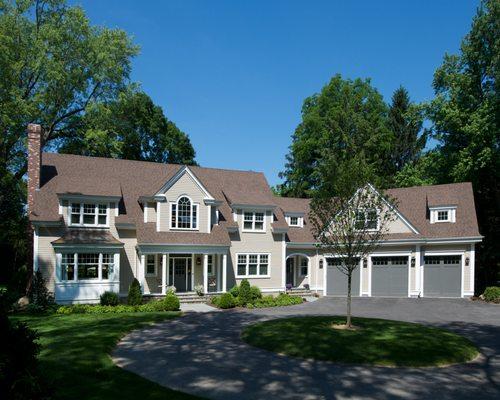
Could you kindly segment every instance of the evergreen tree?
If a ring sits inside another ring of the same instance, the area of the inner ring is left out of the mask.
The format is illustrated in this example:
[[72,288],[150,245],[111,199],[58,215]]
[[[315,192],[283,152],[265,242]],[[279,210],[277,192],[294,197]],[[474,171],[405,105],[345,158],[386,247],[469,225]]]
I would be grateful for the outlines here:
[[427,137],[426,133],[420,134],[422,129],[423,121],[423,117],[422,112],[419,107],[411,103],[409,95],[407,91],[404,87],[399,87],[393,94],[391,103],[389,109],[388,122],[394,138],[393,146],[391,154],[391,161],[394,172],[401,171],[407,163],[411,163],[417,160],[425,146]]

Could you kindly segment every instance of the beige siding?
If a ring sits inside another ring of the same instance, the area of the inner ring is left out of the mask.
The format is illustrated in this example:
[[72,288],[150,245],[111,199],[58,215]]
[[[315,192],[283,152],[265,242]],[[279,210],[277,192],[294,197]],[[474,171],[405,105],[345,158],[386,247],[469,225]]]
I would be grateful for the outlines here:
[[54,292],[55,290],[56,268],[56,256],[51,242],[61,237],[64,229],[58,228],[38,227],[38,267],[46,281],[49,291]]
[[160,211],[160,231],[169,231],[170,211],[170,203],[176,202],[181,195],[186,195],[192,199],[193,203],[198,204],[198,211],[199,215],[198,220],[199,224],[198,229],[199,232],[208,233],[208,222],[210,210],[210,207],[204,204],[204,193],[187,172],[179,178],[180,179],[171,186],[166,193],[167,202],[161,204]]
[[241,253],[266,253],[270,254],[270,278],[254,278],[248,279],[251,284],[259,286],[262,289],[282,289],[282,265],[283,261],[282,252],[282,234],[273,234],[271,230],[272,212],[266,211],[266,228],[265,232],[242,232],[242,214],[238,213],[239,232],[230,234],[231,240],[230,256],[228,258],[227,268],[228,272],[227,283],[228,289],[232,287],[235,283],[240,283],[241,279],[236,279],[236,272],[237,258],[236,254]]
[[147,203],[143,206],[146,208],[147,208],[147,222],[155,222],[155,224],[157,219],[156,214],[156,204],[154,203]]

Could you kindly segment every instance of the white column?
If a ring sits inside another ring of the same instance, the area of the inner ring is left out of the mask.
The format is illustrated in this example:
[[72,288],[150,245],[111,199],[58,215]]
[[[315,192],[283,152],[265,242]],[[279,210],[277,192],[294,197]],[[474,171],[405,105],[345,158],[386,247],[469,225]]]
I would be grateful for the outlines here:
[[227,292],[227,254],[224,253],[222,257],[222,290],[223,292]]
[[166,283],[167,287],[170,286],[170,280],[169,282],[170,276],[170,259],[169,254],[166,254]]
[[470,291],[471,291],[473,295],[475,291],[475,244],[473,243],[471,244],[470,257]]
[[166,293],[166,277],[167,273],[166,266],[166,254],[163,254],[162,257],[162,284],[161,291],[162,295],[165,295]]
[[191,290],[194,291],[195,281],[194,282],[195,272],[195,266],[196,262],[194,254],[192,254],[191,261]]
[[145,269],[146,257],[143,253],[140,257],[139,269],[138,270],[138,275],[137,279],[138,279],[144,294],[145,282]]
[[207,294],[208,292],[208,254],[203,254],[203,281],[204,293]]
[[281,284],[283,291],[286,291],[286,235],[282,233],[282,275]]
[[416,245],[415,256],[415,288],[417,292],[421,293],[422,284],[421,279],[421,247],[420,245]]

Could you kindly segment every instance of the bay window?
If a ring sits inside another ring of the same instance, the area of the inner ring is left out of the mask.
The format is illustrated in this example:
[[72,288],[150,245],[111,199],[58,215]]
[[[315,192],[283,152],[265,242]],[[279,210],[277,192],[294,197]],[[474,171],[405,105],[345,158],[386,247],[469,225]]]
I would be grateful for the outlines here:
[[78,226],[108,226],[108,205],[101,203],[86,203],[88,202],[81,203],[71,202],[69,209],[69,225]]
[[115,279],[115,253],[63,253],[59,256],[61,261],[60,266],[61,271],[60,276],[61,281],[106,281]]
[[255,254],[237,254],[237,277],[269,277],[269,254]]

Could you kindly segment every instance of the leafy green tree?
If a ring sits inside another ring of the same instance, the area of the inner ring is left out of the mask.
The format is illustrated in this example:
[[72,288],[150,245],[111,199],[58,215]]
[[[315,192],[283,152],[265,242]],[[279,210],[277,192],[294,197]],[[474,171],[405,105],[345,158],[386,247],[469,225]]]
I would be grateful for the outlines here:
[[399,87],[393,94],[391,103],[389,108],[388,119],[389,127],[393,134],[394,139],[391,154],[391,162],[394,172],[402,171],[406,164],[416,161],[420,155],[426,144],[427,136],[426,132],[422,132],[423,118],[422,109],[411,102],[407,90],[403,87]]
[[440,152],[435,149],[424,154],[414,161],[404,165],[403,169],[396,173],[394,180],[394,187],[406,187],[428,185],[434,185],[439,183],[445,181],[443,168],[444,160]]
[[489,281],[497,280],[500,269],[499,241],[500,203],[500,149],[499,134],[500,104],[498,76],[500,72],[500,0],[483,0],[473,21],[471,29],[462,42],[460,55],[445,55],[443,63],[435,73],[433,83],[436,95],[429,107],[429,117],[433,124],[434,136],[439,142],[438,149],[442,156],[444,176],[441,182],[451,182],[472,181],[475,193],[477,210],[480,229],[485,238],[478,252],[479,259],[477,276],[480,290]]
[[171,121],[166,118],[161,107],[155,105],[148,95],[133,88],[121,92],[116,100],[108,103],[98,103],[91,106],[83,117],[81,127],[73,137],[66,140],[59,152],[85,155],[182,164],[195,165],[195,151],[191,144],[188,136],[183,132]]
[[377,184],[384,186],[390,174],[390,156],[392,135],[387,123],[388,108],[379,92],[372,87],[369,80],[345,80],[339,75],[335,75],[320,93],[305,99],[302,110],[302,121],[296,129],[293,135],[285,169],[279,176],[285,181],[279,188],[280,192],[286,196],[308,197],[314,194],[324,179],[325,168],[333,158],[335,163],[348,161],[356,154],[362,154],[376,173]]

